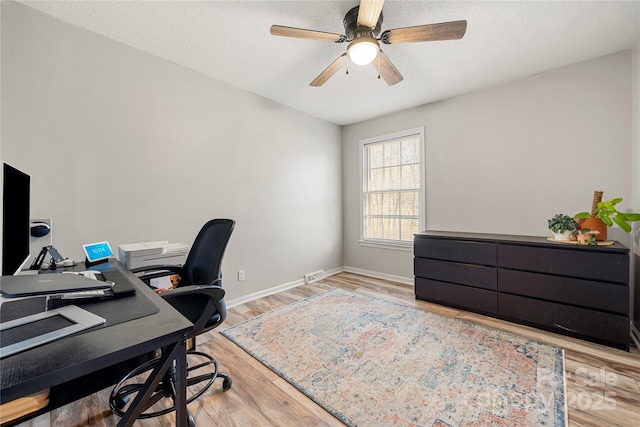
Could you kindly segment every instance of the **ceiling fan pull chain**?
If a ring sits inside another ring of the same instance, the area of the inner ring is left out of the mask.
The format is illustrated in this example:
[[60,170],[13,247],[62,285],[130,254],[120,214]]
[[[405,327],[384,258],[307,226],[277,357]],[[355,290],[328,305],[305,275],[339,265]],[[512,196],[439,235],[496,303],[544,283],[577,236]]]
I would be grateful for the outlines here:
[[350,61],[348,55],[347,56],[346,71],[346,75],[350,74],[349,73],[349,65]]
[[377,79],[379,79],[381,78],[380,71],[380,55],[381,51],[380,51],[377,56],[377,68],[378,74]]

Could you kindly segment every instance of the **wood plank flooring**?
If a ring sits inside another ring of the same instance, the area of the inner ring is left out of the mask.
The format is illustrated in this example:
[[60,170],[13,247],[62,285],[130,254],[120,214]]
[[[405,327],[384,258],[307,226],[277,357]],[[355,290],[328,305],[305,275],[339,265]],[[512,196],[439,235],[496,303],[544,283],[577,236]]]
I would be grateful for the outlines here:
[[[343,424],[296,389],[218,333],[227,327],[265,312],[303,299],[328,289],[336,287],[426,310],[454,318],[462,319],[556,345],[565,349],[565,371],[567,378],[567,397],[569,426],[609,426],[640,427],[640,351],[634,347],[630,353],[455,309],[415,300],[413,287],[384,280],[347,273],[340,273],[320,281],[259,299],[230,309],[225,324],[199,338],[198,349],[215,355],[223,371],[231,375],[234,384],[228,392],[222,392],[220,379],[200,399],[189,406],[198,426],[224,427],[271,426],[342,426]],[[115,426],[119,419],[108,410],[108,389],[21,424],[22,427]],[[172,414],[159,418],[137,421],[136,426],[173,426],[174,419]]]

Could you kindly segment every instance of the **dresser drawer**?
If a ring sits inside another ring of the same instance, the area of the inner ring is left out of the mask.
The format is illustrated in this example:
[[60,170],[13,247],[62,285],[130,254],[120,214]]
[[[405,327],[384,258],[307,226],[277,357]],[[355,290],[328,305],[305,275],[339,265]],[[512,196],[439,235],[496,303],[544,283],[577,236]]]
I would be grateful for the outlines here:
[[565,249],[557,248],[513,245],[515,244],[498,244],[498,261],[499,267],[534,272],[612,282],[624,284],[629,284],[629,254],[609,253],[594,250],[570,248]]
[[524,322],[562,334],[576,336],[580,338],[585,337],[616,344],[618,348],[628,349],[629,339],[629,319],[624,316],[606,313],[597,311],[507,294],[500,293],[498,297],[499,315],[508,319],[515,319],[520,322]]
[[497,293],[493,291],[465,286],[452,284],[424,278],[415,277],[415,288],[416,298],[469,310],[495,315],[497,311]]
[[450,240],[434,238],[428,238],[416,236],[414,240],[414,253],[416,257],[429,258],[475,264],[495,266],[497,261],[496,252],[496,244],[488,242],[469,241],[463,240]]
[[414,275],[424,278],[465,285],[493,290],[497,290],[497,268],[471,264],[467,264],[445,261],[422,258],[414,258]]
[[524,296],[532,297],[562,303],[607,311],[625,315],[629,315],[629,287],[625,285],[554,276],[536,273],[499,269],[498,273],[499,291]]

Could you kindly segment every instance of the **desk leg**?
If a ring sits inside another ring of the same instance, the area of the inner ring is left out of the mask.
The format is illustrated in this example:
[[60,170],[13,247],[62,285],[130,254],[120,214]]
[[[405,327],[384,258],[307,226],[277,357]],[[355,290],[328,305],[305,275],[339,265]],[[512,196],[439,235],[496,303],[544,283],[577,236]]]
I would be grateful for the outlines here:
[[188,414],[186,402],[187,371],[186,348],[186,336],[183,336],[181,344],[179,346],[178,353],[176,357],[175,395],[176,419],[176,427],[186,427],[188,422]]
[[[166,347],[159,362],[153,370],[127,411],[118,423],[117,427],[131,427],[139,415],[147,409],[147,402],[168,370],[172,368],[174,360],[176,361],[176,368],[179,374],[177,379],[176,388],[176,427],[186,427],[187,423],[186,400],[186,382],[184,378],[186,377],[186,339],[182,336],[179,341]],[[178,414],[183,414],[179,418]]]

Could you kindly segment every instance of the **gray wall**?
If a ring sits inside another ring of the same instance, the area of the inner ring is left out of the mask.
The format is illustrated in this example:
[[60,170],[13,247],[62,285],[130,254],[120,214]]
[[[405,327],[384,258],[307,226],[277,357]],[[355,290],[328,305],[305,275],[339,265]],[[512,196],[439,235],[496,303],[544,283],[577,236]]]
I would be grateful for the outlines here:
[[[2,160],[32,175],[32,218],[53,218],[53,242],[63,255],[81,260],[83,243],[108,240],[116,251],[119,244],[155,240],[190,243],[203,223],[212,217],[230,217],[238,222],[223,264],[229,300],[301,279],[305,273],[342,267],[341,147],[339,127],[222,83],[89,32],[54,19],[16,3],[2,1]],[[245,269],[247,280],[238,284],[236,270]]]
[[[604,190],[605,197],[624,197],[623,207],[631,207],[632,185],[632,53],[628,51],[548,72],[500,86],[415,108],[365,122],[343,127],[343,177],[344,265],[401,277],[412,277],[412,253],[359,246],[358,142],[363,139],[421,126],[425,128],[426,154],[426,228],[430,230],[449,230],[542,236],[548,235],[547,220],[557,213],[573,214],[590,209],[594,189]],[[629,245],[631,236],[612,228],[609,236]]]

